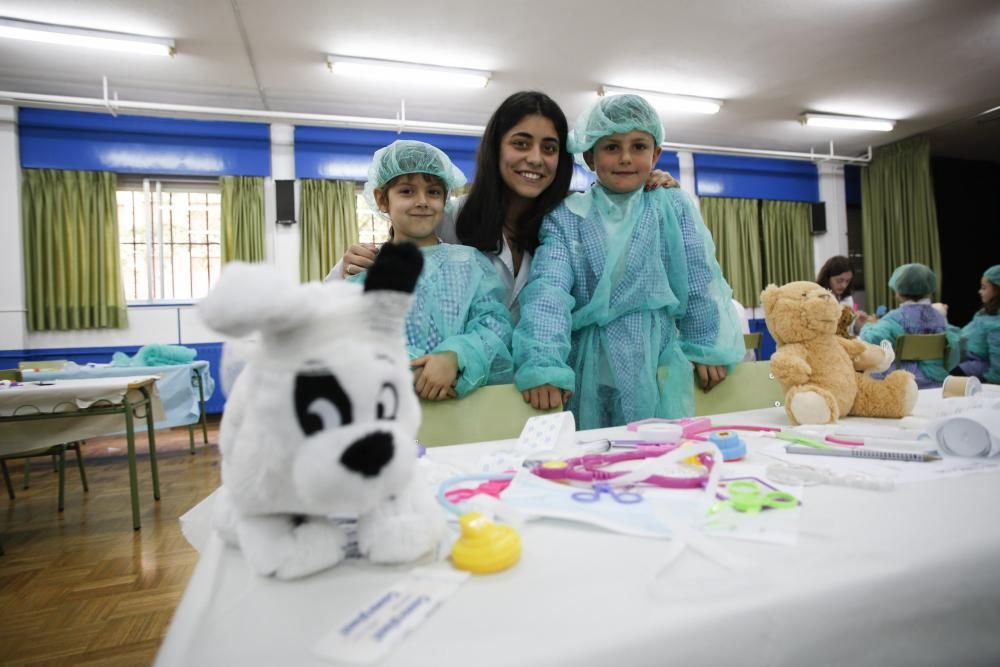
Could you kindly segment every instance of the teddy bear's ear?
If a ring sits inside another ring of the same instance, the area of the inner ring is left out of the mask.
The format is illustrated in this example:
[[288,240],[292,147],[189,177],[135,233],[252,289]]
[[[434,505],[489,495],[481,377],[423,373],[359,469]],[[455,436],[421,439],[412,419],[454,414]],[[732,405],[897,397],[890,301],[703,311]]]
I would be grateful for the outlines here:
[[296,327],[308,318],[310,310],[302,303],[300,288],[275,267],[267,264],[252,264],[240,262],[231,262],[226,264],[218,281],[209,294],[199,302],[197,309],[200,318],[206,326],[220,333],[231,336],[242,337],[254,331],[277,331]]
[[761,302],[764,309],[766,311],[770,310],[774,305],[780,294],[780,288],[774,284],[770,284],[761,294]]

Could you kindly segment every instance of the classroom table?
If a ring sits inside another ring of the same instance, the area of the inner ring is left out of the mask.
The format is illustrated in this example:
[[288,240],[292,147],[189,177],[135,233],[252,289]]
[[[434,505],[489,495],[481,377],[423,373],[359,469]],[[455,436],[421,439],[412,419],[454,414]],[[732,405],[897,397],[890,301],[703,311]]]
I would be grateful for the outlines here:
[[[108,364],[88,364],[84,365],[70,364],[60,370],[41,370],[23,369],[22,373],[24,381],[48,381],[58,379],[86,379],[114,377],[158,376],[157,387],[164,413],[154,424],[155,430],[187,425],[189,433],[189,445],[191,453],[195,452],[193,425],[200,422],[204,444],[209,445],[205,404],[214,392],[214,384],[207,360],[196,360],[185,364],[153,366],[112,366]],[[138,431],[145,430],[145,424],[137,424]]]
[[138,486],[134,438],[136,418],[143,419],[147,426],[154,499],[158,501],[160,496],[153,424],[156,418],[163,419],[163,408],[156,388],[157,376],[77,379],[25,382],[0,388],[0,454],[14,454],[120,431],[124,420],[126,434],[133,529],[140,529]]
[[[806,487],[801,510],[797,545],[786,545],[703,537],[740,564],[726,567],[690,548],[665,567],[672,541],[631,537],[552,520],[531,521],[522,528],[522,560],[503,573],[472,577],[378,665],[519,665],[827,665],[1000,664],[1000,523],[994,513],[1000,505],[1000,470],[900,485],[890,492],[822,485]],[[184,532],[202,553],[157,658],[157,665],[330,665],[313,653],[313,645],[384,589],[401,579],[412,566],[379,566],[353,559],[314,576],[291,582],[258,577],[249,570],[239,551],[225,546],[207,526],[212,496],[192,511]],[[485,454],[512,446],[510,441],[428,449],[428,458],[470,471]],[[789,424],[781,408],[713,416],[714,424]],[[770,463],[759,440],[748,437],[747,465]],[[625,435],[622,428],[579,433],[579,440]]]

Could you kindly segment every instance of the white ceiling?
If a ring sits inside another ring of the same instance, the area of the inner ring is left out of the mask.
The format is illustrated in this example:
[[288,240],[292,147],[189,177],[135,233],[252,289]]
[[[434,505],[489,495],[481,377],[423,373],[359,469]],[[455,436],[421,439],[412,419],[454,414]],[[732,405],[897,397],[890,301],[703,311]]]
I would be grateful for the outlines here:
[[[629,0],[595,2],[550,0],[459,1],[369,0],[346,2],[323,0],[0,0],[0,16],[172,38],[178,47],[175,58],[132,56],[0,39],[0,90],[100,98],[102,74],[122,99],[131,100],[392,118],[404,97],[409,119],[484,125],[493,110],[509,93],[525,89],[543,89],[560,103],[572,123],[601,83],[725,99],[721,112],[714,116],[664,115],[668,141],[796,151],[825,150],[833,139],[838,154],[848,154],[930,130],[935,154],[1000,161],[1000,112],[974,121],[976,115],[1000,104],[1000,2],[993,0],[704,0],[698,2]],[[327,52],[491,70],[495,74],[486,89],[456,90],[412,86],[382,87],[332,76],[325,65]],[[804,128],[796,119],[804,110],[899,119],[895,130],[886,133]]]

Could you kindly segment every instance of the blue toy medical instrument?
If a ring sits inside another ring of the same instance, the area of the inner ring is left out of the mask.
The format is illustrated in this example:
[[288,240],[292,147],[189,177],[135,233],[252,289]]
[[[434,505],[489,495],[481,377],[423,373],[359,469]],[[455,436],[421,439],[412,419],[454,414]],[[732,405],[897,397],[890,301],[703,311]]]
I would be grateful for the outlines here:
[[709,440],[718,446],[721,453],[725,461],[732,461],[739,460],[745,457],[747,453],[747,447],[745,442],[738,434],[733,431],[716,431],[709,434]]
[[594,484],[592,491],[582,491],[573,493],[572,498],[580,502],[598,502],[603,494],[605,494],[615,501],[622,504],[632,504],[642,502],[642,496],[638,493],[626,491],[619,492],[614,490],[610,485],[605,482],[599,482]]

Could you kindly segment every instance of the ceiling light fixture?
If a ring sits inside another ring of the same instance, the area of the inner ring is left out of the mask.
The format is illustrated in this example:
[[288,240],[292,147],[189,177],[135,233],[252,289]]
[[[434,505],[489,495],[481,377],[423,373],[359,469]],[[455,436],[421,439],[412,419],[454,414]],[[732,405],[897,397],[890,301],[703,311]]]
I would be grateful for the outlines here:
[[895,121],[891,120],[861,117],[808,113],[803,113],[800,117],[800,122],[804,125],[812,127],[820,127],[888,132],[894,128]]
[[336,55],[327,55],[329,69],[335,74],[358,78],[373,79],[398,83],[417,83],[469,87],[485,87],[492,76],[491,72],[385,60]]
[[114,32],[73,27],[4,18],[0,18],[0,37],[79,47],[109,50],[142,54],[169,56],[174,55],[175,45],[173,40]]
[[661,110],[687,112],[707,114],[714,114],[718,112],[723,104],[722,100],[704,98],[653,91],[639,90],[603,85],[596,90],[599,96],[611,95],[630,94],[638,95],[648,99],[650,103]]

